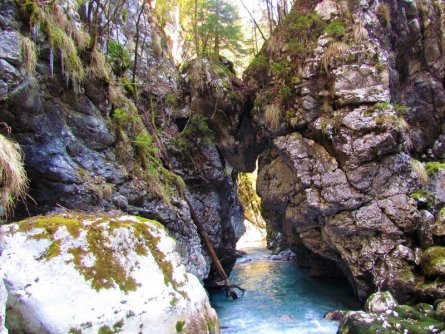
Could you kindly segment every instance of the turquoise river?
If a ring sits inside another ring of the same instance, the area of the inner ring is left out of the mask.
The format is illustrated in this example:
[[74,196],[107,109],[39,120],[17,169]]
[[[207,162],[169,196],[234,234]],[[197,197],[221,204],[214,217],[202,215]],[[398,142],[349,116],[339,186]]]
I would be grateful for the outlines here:
[[323,316],[327,311],[339,309],[357,309],[357,304],[346,281],[324,281],[316,280],[310,277],[308,270],[300,268],[293,262],[269,261],[270,252],[257,248],[246,248],[247,255],[239,258],[230,276],[232,282],[247,290],[236,301],[226,297],[225,292],[212,293],[210,297],[213,306],[217,312],[220,320],[221,332],[225,334],[241,333],[250,334],[266,334],[281,333],[304,334],[308,333],[321,334],[335,334],[339,324],[334,321],[323,320]]

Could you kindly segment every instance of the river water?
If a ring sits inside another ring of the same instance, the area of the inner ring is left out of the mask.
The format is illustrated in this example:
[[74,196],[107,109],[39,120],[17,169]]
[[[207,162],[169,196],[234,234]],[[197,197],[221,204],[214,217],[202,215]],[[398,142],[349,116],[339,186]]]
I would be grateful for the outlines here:
[[221,332],[225,334],[240,333],[265,334],[282,333],[303,334],[307,333],[326,334],[335,334],[338,327],[338,322],[323,319],[324,314],[330,310],[355,308],[356,302],[346,281],[321,281],[310,278],[308,270],[300,268],[293,262],[269,261],[270,252],[262,248],[246,248],[247,255],[239,258],[230,276],[232,283],[239,285],[247,291],[236,300],[232,300],[226,297],[225,292],[212,293],[210,297],[211,303],[217,312],[220,320]]

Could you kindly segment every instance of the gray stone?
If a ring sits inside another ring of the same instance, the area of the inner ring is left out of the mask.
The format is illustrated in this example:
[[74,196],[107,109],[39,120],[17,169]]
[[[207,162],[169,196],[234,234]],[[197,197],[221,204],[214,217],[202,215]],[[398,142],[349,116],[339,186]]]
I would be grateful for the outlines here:
[[4,283],[3,275],[0,271],[0,334],[8,334],[8,330],[5,326],[6,307],[7,299],[8,295],[6,287]]
[[0,59],[6,60],[8,62],[12,65],[18,66],[22,63],[21,48],[21,34],[17,31],[0,31]]
[[0,101],[4,100],[9,97],[9,95],[14,88],[23,80],[21,73],[13,66],[4,59],[0,59]]
[[379,314],[380,313],[384,313],[389,310],[393,310],[398,304],[398,303],[395,299],[390,292],[377,292],[372,295],[368,298],[366,302],[365,307],[366,312],[375,313]]

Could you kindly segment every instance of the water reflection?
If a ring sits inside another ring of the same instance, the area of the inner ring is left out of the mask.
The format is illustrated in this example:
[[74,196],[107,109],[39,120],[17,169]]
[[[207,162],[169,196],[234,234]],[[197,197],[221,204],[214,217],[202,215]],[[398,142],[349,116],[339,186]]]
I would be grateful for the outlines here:
[[257,334],[284,333],[319,333],[336,333],[337,323],[321,319],[328,310],[348,308],[347,307],[354,304],[352,293],[345,282],[335,285],[330,282],[321,282],[310,278],[308,272],[291,263],[285,262],[273,262],[268,260],[268,253],[262,249],[248,249],[248,255],[238,261],[230,277],[233,282],[246,289],[245,294],[235,301],[225,297],[225,293],[211,294],[211,302],[219,315],[222,333],[253,333]]

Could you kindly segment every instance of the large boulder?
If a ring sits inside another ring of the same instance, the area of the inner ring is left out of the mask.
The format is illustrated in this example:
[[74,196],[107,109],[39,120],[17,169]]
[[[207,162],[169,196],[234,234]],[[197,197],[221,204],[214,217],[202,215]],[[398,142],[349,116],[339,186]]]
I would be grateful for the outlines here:
[[5,326],[6,305],[7,301],[7,291],[4,283],[3,281],[2,274],[0,271],[0,334],[8,334],[8,331]]
[[186,272],[175,249],[175,243],[162,225],[154,221],[119,213],[101,214],[66,213],[57,215],[35,217],[13,224],[2,226],[0,230],[0,266],[4,271],[4,281],[8,292],[6,325],[11,332],[40,333],[82,333],[113,332],[137,333],[141,332],[172,333],[176,332],[191,333],[212,333],[219,332],[216,314],[210,305],[205,291],[196,277]]

